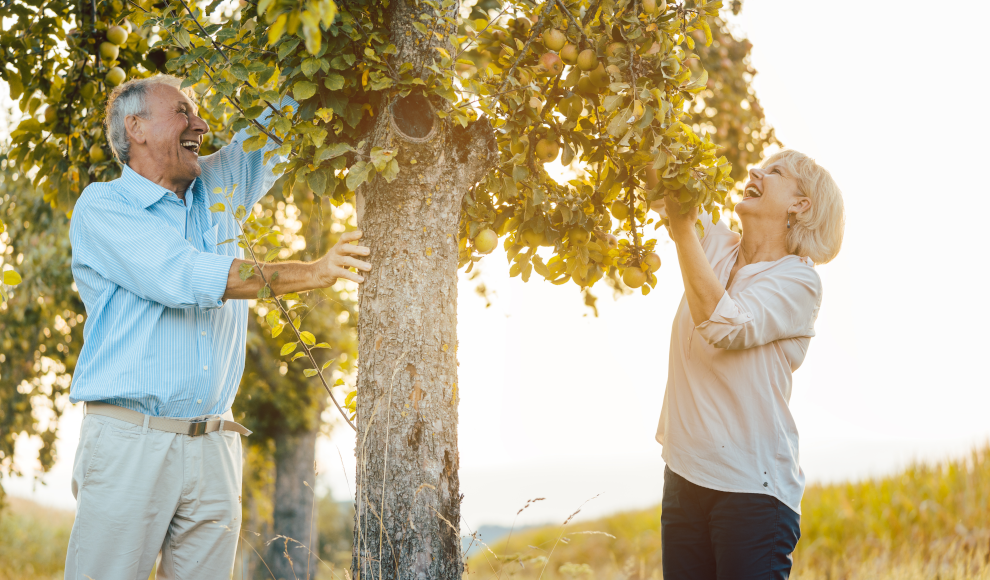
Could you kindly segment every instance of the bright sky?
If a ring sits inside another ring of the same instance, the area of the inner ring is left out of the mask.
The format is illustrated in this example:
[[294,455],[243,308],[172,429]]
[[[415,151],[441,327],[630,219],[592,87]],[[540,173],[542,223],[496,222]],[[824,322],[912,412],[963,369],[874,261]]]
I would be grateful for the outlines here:
[[[990,312],[981,302],[990,277],[978,251],[986,246],[981,229],[988,187],[979,170],[990,156],[986,64],[989,53],[981,26],[990,20],[990,3],[965,0],[941,14],[929,3],[861,1],[854,6],[787,0],[747,0],[736,27],[754,42],[755,89],[783,144],[812,155],[831,172],[843,189],[848,221],[843,249],[835,262],[818,268],[826,292],[807,360],[797,373],[791,405],[802,437],[802,464],[811,481],[831,481],[892,472],[913,460],[957,456],[990,439],[990,382],[985,361]],[[662,400],[672,317],[683,290],[672,245],[663,237],[658,250],[663,260],[657,292],[613,300],[604,289],[598,290],[600,317],[594,319],[583,305],[576,287],[507,278],[505,255],[497,252],[482,261],[485,282],[498,295],[490,309],[474,292],[474,283],[462,280],[459,304],[460,428],[462,507],[465,529],[493,523],[509,524],[528,498],[547,497],[518,517],[520,523],[562,521],[587,499],[601,493],[581,511],[587,517],[659,503],[662,491],[661,447],[653,440]],[[65,418],[59,462],[45,487],[33,491],[28,480],[7,483],[7,491],[72,508],[68,484],[81,413],[73,410]],[[320,469],[337,498],[345,499],[353,487],[353,435],[342,427],[319,448]]]

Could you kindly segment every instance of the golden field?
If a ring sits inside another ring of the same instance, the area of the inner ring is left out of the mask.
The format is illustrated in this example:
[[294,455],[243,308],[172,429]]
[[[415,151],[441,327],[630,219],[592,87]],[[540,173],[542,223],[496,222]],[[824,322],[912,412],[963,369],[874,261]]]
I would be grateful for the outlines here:
[[[935,464],[916,464],[893,476],[854,483],[809,486],[802,502],[802,536],[794,556],[793,579],[806,580],[990,580],[990,444],[964,458]],[[511,535],[470,560],[466,577],[475,580],[492,578],[644,580],[661,578],[660,507],[650,509],[621,513],[597,520],[541,528]]]
[[[990,444],[962,458],[935,464],[918,464],[890,477],[853,483],[808,486],[802,505],[802,537],[794,556],[794,580],[990,580]],[[487,580],[493,578],[565,580],[641,580],[662,578],[660,554],[660,507],[621,513],[597,520],[532,529],[517,533],[471,558],[465,580]],[[28,580],[60,578],[73,513],[43,507],[26,500],[8,497],[8,504],[0,514],[0,580]],[[320,521],[321,535],[343,541],[347,532]],[[328,506],[320,511],[335,522],[339,515]],[[320,577],[334,577],[321,571]]]

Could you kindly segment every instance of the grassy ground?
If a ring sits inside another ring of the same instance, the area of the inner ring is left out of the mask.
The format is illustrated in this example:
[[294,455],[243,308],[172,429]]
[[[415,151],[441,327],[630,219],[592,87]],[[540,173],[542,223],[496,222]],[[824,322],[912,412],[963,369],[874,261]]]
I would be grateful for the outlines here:
[[[795,555],[793,578],[801,580],[911,580],[918,579],[961,580],[990,580],[990,445],[965,458],[936,465],[916,465],[891,477],[855,483],[808,487],[802,503],[802,537]],[[661,578],[660,507],[618,514],[598,520],[537,529],[514,535],[470,560],[468,579],[508,578],[641,580]]]
[[[802,505],[802,538],[794,557],[795,565],[792,577],[798,580],[990,580],[990,444],[964,458],[935,465],[915,465],[894,476],[856,483],[808,487]],[[485,580],[498,577],[515,580],[543,579],[550,580],[649,580],[662,578],[660,554],[660,509],[656,508],[617,514],[600,520],[525,530],[492,547],[470,560],[465,580]],[[0,514],[0,580],[38,580],[60,578],[73,517],[73,513],[45,508],[24,499],[8,498],[10,504]],[[322,556],[339,571],[335,576],[321,571],[320,578],[341,577],[349,562],[348,530],[349,512],[321,502],[319,529]]]
[[0,514],[0,580],[8,580],[61,578],[69,536],[73,520],[73,512],[45,508],[29,501],[7,496],[8,504]]

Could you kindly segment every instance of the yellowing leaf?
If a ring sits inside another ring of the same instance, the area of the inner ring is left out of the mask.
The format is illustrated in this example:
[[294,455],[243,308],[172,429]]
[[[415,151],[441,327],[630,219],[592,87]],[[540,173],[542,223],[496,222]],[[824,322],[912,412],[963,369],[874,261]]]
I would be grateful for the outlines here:
[[311,333],[307,331],[302,331],[300,334],[300,338],[305,345],[311,346],[315,344],[315,336]]
[[11,286],[19,284],[22,282],[22,278],[16,271],[12,270],[8,270],[3,273],[3,283]]
[[297,348],[298,342],[290,342],[292,343],[287,343],[282,347],[280,352],[280,356],[284,356],[293,352]]
[[316,375],[317,374],[317,370],[313,369],[305,369],[303,372],[306,377],[311,377]]

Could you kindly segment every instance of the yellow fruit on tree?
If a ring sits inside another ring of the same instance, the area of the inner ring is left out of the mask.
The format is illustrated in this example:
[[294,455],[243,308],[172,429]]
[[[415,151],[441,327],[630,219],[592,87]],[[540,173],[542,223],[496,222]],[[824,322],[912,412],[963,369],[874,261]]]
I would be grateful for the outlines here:
[[107,61],[112,61],[116,60],[119,54],[119,48],[117,45],[110,42],[102,42],[99,48],[101,58]]
[[605,57],[615,57],[620,55],[626,48],[624,43],[620,42],[613,42],[606,46],[605,53]]
[[112,43],[119,46],[123,45],[126,41],[128,34],[127,30],[120,26],[111,26],[107,32],[107,40]]
[[578,51],[576,46],[572,44],[568,44],[560,50],[559,56],[567,65],[575,65],[578,61]]
[[95,82],[90,81],[86,83],[82,86],[80,90],[80,94],[86,99],[91,99],[95,96],[97,87]]
[[628,206],[623,201],[619,200],[614,202],[611,207],[611,214],[617,219],[621,221],[626,219],[629,214],[629,210]]
[[611,234],[606,234],[605,238],[608,245],[610,249],[618,248],[618,239],[615,235]]
[[563,71],[564,63],[556,53],[552,52],[547,52],[541,56],[540,63],[543,70],[547,73],[555,76],[560,74]]
[[661,260],[658,254],[654,252],[648,252],[643,258],[643,262],[647,265],[651,272],[656,272],[661,266]]
[[498,235],[492,230],[487,228],[480,231],[474,238],[474,247],[479,253],[488,254],[494,250],[498,243]]
[[582,228],[573,228],[569,233],[569,237],[572,243],[579,245],[583,245],[587,243],[589,239],[589,233]]
[[545,244],[546,240],[545,235],[541,232],[537,232],[531,229],[524,231],[522,235],[523,242],[527,245],[534,248]]
[[109,70],[105,78],[106,83],[110,86],[117,86],[124,82],[126,75],[125,71],[120,67],[115,66]]
[[561,50],[565,45],[567,40],[565,34],[559,30],[555,29],[549,29],[544,31],[542,36],[544,45],[550,50],[557,51]]
[[595,87],[600,88],[606,87],[611,83],[611,79],[603,64],[599,63],[597,67],[591,71],[589,75],[591,82]]
[[539,140],[536,146],[535,152],[540,161],[545,163],[554,161],[557,157],[559,153],[559,144],[544,138]]
[[106,158],[105,154],[102,148],[98,145],[93,144],[89,150],[89,158],[92,163],[99,163],[105,160]]
[[648,14],[653,14],[657,13],[658,6],[656,0],[643,0],[642,5],[644,11]]
[[524,67],[520,67],[517,71],[518,79],[521,85],[527,85],[531,83],[533,79],[533,75],[529,69]]
[[579,79],[575,87],[577,91],[582,94],[592,95],[597,93],[599,89],[592,82],[588,75],[582,75]]
[[631,288],[639,288],[646,282],[647,278],[646,274],[638,267],[629,267],[622,273],[622,279],[625,285]]
[[591,49],[586,49],[578,55],[577,62],[577,67],[584,71],[591,71],[597,68],[599,63],[596,52]]
[[44,112],[44,117],[45,123],[51,124],[55,122],[57,118],[56,109],[52,106],[47,106]]

